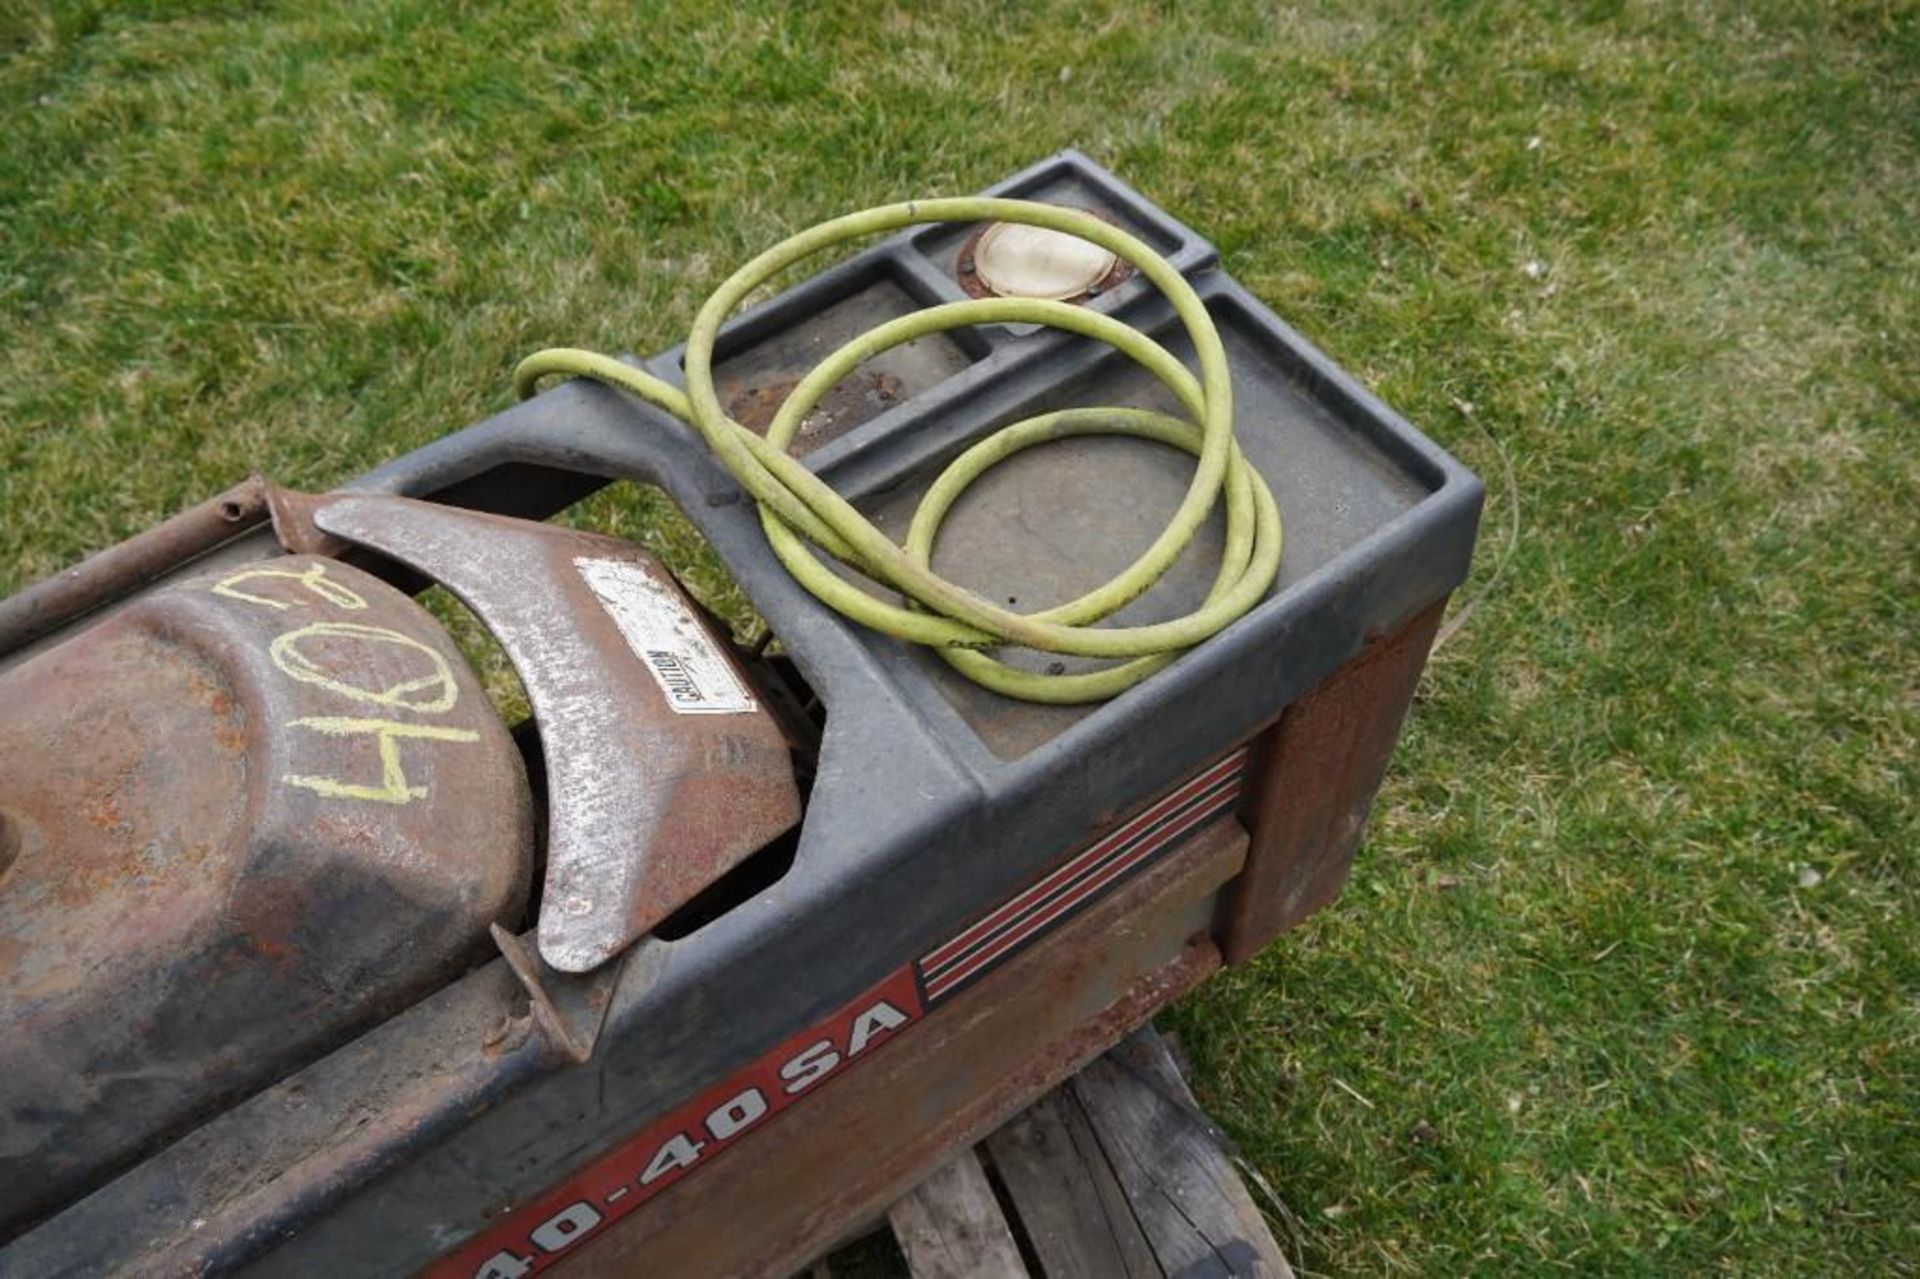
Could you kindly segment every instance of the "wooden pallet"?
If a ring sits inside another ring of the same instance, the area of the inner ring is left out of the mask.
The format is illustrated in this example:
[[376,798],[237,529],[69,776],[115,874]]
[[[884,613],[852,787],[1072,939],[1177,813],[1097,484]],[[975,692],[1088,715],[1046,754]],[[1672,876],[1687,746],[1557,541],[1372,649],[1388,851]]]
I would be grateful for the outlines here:
[[1165,1041],[1146,1026],[975,1146],[940,1168],[890,1210],[886,1222],[895,1244],[873,1239],[814,1264],[810,1279],[855,1279],[890,1273],[932,1279],[1291,1279],[1292,1271],[1229,1155],[1227,1143],[1197,1105]]

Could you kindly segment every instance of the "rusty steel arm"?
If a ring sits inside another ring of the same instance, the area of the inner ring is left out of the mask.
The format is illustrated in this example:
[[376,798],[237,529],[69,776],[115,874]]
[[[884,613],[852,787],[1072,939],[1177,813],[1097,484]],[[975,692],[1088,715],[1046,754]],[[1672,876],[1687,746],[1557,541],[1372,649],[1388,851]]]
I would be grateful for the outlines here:
[[150,529],[103,550],[0,601],[0,654],[8,653],[149,584],[265,521],[271,513],[271,484],[256,474],[233,488],[182,511]]

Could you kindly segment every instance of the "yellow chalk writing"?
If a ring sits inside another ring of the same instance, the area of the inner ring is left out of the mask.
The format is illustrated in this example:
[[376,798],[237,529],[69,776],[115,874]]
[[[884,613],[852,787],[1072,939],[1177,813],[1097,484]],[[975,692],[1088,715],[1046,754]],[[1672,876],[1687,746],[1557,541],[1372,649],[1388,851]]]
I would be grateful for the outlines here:
[[478,732],[438,725],[414,725],[387,720],[350,717],[303,717],[291,721],[292,725],[337,738],[367,733],[375,736],[382,774],[378,786],[326,777],[288,774],[282,777],[283,782],[332,798],[347,798],[402,805],[429,794],[429,788],[410,784],[400,760],[400,743],[406,739],[463,742],[478,741]]
[[304,569],[274,566],[255,567],[233,574],[215,583],[210,589],[216,594],[281,611],[294,606],[297,602],[260,595],[237,589],[237,583],[259,579],[284,579],[294,581],[320,599],[341,609],[355,611],[367,608],[367,601],[355,591],[326,577],[326,564],[313,564]]
[[[358,702],[386,708],[438,715],[453,709],[461,692],[448,660],[433,646],[393,628],[346,622],[320,622],[285,631],[272,641],[267,652],[274,666],[288,677]],[[291,726],[334,738],[368,736],[374,740],[380,771],[377,785],[328,776],[287,773],[281,781],[326,797],[402,805],[429,795],[429,787],[410,782],[400,754],[406,741],[475,742],[481,737],[475,730],[352,716],[313,716],[291,720]],[[365,610],[369,603],[360,593],[326,576],[328,565],[317,563],[298,568],[272,564],[249,568],[220,579],[209,589],[225,597],[280,612],[312,603],[284,589],[273,595],[256,593],[284,580],[323,604],[347,611]],[[394,679],[373,688],[352,682],[349,673],[374,681]],[[381,649],[386,650],[384,662],[365,660]],[[261,583],[254,589],[242,589],[247,583]],[[425,655],[424,668],[415,654]]]
[[[390,628],[327,621],[285,632],[273,640],[268,653],[275,666],[292,678],[321,687],[358,701],[428,713],[440,713],[453,708],[460,694],[450,665],[437,650],[422,641]],[[329,638],[354,641],[371,645],[391,645],[423,653],[431,665],[429,673],[376,689],[362,687],[336,677],[300,650],[303,641],[322,641]]]

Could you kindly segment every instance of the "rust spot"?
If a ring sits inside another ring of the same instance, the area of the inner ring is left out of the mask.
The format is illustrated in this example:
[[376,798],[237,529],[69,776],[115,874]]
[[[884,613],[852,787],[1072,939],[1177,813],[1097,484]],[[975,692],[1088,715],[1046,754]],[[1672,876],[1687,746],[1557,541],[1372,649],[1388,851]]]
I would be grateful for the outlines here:
[[96,797],[95,801],[85,809],[86,818],[95,825],[105,829],[112,829],[122,823],[115,796],[112,792],[105,792]]
[[244,725],[236,719],[221,719],[212,729],[211,738],[219,746],[231,755],[242,755],[248,746],[248,738]]
[[[803,420],[793,442],[793,452],[802,455],[856,426],[879,415],[907,398],[902,380],[886,372],[855,372],[834,386]],[[737,422],[764,436],[780,409],[801,380],[795,376],[738,389],[727,400],[727,413]]]
[[768,430],[781,405],[798,384],[798,378],[788,378],[773,383],[745,388],[735,393],[727,402],[727,413],[737,422],[762,435]]
[[212,740],[229,755],[243,754],[249,745],[246,735],[244,719],[229,686],[197,665],[185,665],[181,672],[182,681],[188,691],[211,711],[213,719],[208,729]]
[[277,961],[284,961],[298,958],[299,954],[298,948],[284,941],[254,933],[247,935],[247,940],[253,950],[257,955]]

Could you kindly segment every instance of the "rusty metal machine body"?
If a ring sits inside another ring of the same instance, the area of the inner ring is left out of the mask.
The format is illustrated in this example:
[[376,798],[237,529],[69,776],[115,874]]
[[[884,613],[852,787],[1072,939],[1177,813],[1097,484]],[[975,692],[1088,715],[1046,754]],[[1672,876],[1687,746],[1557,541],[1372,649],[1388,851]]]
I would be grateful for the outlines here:
[[[0,906],[0,1094],[9,1109],[0,1180],[26,1212],[56,1204],[97,1167],[118,1165],[162,1135],[284,1074],[286,1066],[411,1003],[460,971],[496,918],[516,912],[525,898],[531,853],[530,798],[520,756],[445,630],[401,591],[346,565],[302,555],[151,595],[0,679],[0,809],[14,845]],[[460,750],[418,752],[403,792],[381,793],[362,759],[373,722]]]
[[[1224,276],[1208,243],[1080,156],[1067,152],[1007,180],[996,192],[1088,207],[1154,244],[1199,290],[1231,353],[1242,446],[1287,512],[1281,579],[1253,612],[1112,702],[1067,708],[1012,702],[965,682],[935,658],[828,613],[772,557],[752,505],[682,424],[619,393],[572,381],[316,498],[268,490],[188,523],[194,554],[117,551],[118,603],[57,581],[38,599],[107,605],[67,625],[16,607],[0,673],[0,1165],[0,1274],[526,1275],[565,1263],[567,1273],[779,1274],[880,1209],[942,1153],[974,1138],[1220,965],[1243,959],[1338,892],[1447,596],[1466,573],[1481,501],[1479,482]],[[882,526],[897,532],[943,461],[1010,416],[1084,403],[1169,407],[1165,391],[1111,353],[1063,333],[984,325],[894,348],[821,404],[795,445],[810,466]],[[951,514],[935,555],[940,572],[1024,609],[1069,599],[1123,566],[1182,492],[1190,460],[1160,446],[1087,437],[1038,447],[979,483]],[[979,231],[939,226],[901,234],[755,308],[723,332],[718,375],[731,415],[754,427],[825,345],[918,306],[968,295]],[[615,479],[659,484],[698,526],[780,642],[772,658],[733,652],[656,563],[620,541],[539,522]],[[406,596],[431,580],[460,597],[513,659],[534,714],[509,737],[444,631]],[[1118,615],[1137,624],[1187,611],[1207,592],[1218,518],[1157,587]],[[1146,282],[1113,276],[1084,301],[1179,347],[1170,312]]]

